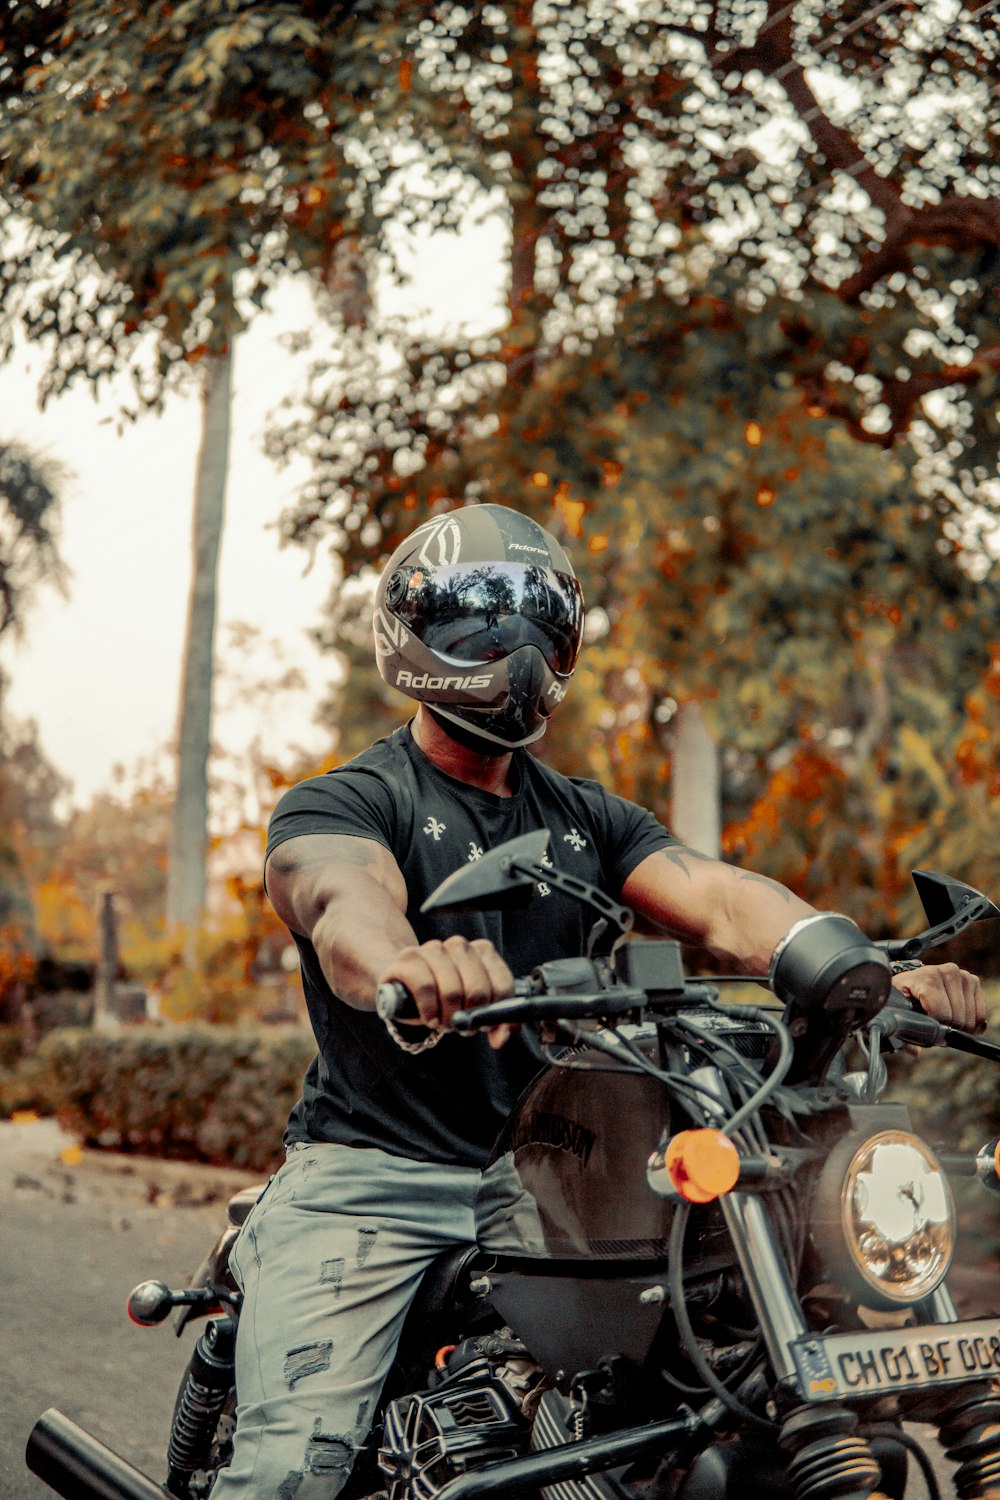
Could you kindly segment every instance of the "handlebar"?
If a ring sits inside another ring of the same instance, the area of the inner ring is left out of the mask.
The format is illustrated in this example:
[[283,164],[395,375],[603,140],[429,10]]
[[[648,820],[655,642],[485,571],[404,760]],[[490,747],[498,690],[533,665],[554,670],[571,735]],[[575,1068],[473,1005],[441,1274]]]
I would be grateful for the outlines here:
[[[593,960],[558,960],[540,966],[532,974],[515,980],[510,996],[473,1009],[456,1012],[452,1017],[452,1029],[464,1034],[501,1025],[563,1020],[571,1022],[595,1018],[625,1015],[636,1011],[685,1008],[714,999],[718,991],[702,982],[687,982],[667,996],[655,997],[644,988],[620,983],[604,985]],[[419,1024],[419,1014],[411,993],[400,981],[392,980],[381,984],[376,995],[376,1012],[383,1021]]]
[[456,1012],[452,1019],[453,1028],[463,1034],[503,1024],[518,1024],[549,1020],[577,1021],[601,1016],[620,1015],[637,1009],[646,1002],[645,992],[623,989],[586,994],[533,995],[529,998],[514,998],[503,1000],[468,1011]]
[[[675,994],[657,1004],[644,989],[623,985],[601,986],[594,965],[588,961],[570,960],[540,967],[531,975],[514,980],[511,996],[474,1009],[454,1013],[451,1027],[463,1035],[505,1024],[528,1024],[549,1021],[574,1021],[624,1015],[634,1011],[667,1009],[674,1011],[715,998],[711,985],[693,980],[684,984],[682,995]],[[918,1009],[890,1002],[873,1018],[872,1030],[878,1032],[885,1043],[901,1046],[947,1047],[1000,1063],[1000,1046],[941,1022]],[[383,1021],[419,1024],[419,1014],[411,993],[399,980],[384,982],[377,991],[376,1012]],[[566,988],[553,988],[562,981]]]

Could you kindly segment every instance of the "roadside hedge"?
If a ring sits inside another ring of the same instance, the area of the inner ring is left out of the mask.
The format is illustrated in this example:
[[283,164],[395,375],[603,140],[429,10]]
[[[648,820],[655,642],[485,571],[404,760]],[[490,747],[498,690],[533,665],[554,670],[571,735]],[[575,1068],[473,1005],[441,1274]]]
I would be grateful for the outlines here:
[[111,1037],[78,1028],[51,1032],[11,1081],[21,1096],[15,1107],[31,1106],[54,1117],[86,1146],[268,1172],[282,1160],[281,1140],[289,1111],[300,1094],[303,1075],[316,1050],[311,1034],[298,1027],[259,1029],[135,1027]]

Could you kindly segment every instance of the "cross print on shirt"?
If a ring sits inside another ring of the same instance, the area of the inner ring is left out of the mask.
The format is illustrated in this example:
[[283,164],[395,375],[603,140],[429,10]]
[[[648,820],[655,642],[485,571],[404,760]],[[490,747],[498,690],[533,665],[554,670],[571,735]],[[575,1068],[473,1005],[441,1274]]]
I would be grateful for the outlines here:
[[446,825],[435,818],[431,816],[422,831],[426,834],[431,835],[435,841],[440,841],[441,834],[445,831]]
[[582,837],[574,825],[568,834],[563,835],[563,841],[568,842],[576,853],[583,849],[587,847],[587,840]]
[[468,862],[478,862],[483,856],[484,852],[483,848],[470,840],[469,845]]

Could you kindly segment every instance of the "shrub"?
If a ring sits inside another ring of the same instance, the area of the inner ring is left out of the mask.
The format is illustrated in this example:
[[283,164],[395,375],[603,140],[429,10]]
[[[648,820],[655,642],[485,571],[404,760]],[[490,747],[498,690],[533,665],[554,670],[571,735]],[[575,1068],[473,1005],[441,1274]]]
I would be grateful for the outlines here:
[[303,1075],[316,1049],[310,1034],[299,1028],[278,1028],[255,1031],[226,1029],[137,1027],[112,1037],[85,1030],[57,1030],[44,1039],[35,1058],[37,1093],[61,1124],[88,1146],[267,1171],[281,1160],[281,1139],[289,1110],[299,1096]]
[[0,1024],[0,1072],[6,1072],[16,1067],[21,1059],[23,1046],[24,1030],[22,1025],[14,1023]]

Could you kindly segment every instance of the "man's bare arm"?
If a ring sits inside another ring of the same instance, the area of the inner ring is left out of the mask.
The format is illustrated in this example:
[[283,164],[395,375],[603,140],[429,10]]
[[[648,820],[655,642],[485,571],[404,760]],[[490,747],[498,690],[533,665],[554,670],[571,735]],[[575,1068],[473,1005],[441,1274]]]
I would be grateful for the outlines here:
[[[490,941],[453,936],[419,944],[405,914],[408,902],[404,877],[391,853],[376,841],[341,835],[306,835],[280,844],[268,859],[265,875],[267,892],[278,915],[290,930],[310,939],[332,992],[354,1008],[373,1010],[379,984],[392,978],[401,981],[413,996],[421,1021],[432,1028],[448,1027],[455,1011],[481,1005],[511,993],[511,972]],[[511,1031],[503,1027],[490,1031],[491,1044],[499,1046]]]
[[683,845],[672,845],[649,856],[631,873],[623,889],[623,899],[647,920],[685,942],[703,947],[748,975],[765,975],[775,946],[795,922],[813,913],[813,908],[775,880],[720,862]]
[[[723,863],[679,844],[650,855],[632,872],[623,889],[623,899],[650,922],[684,941],[702,946],[748,975],[765,976],[775,946],[795,923],[815,910],[779,883],[767,877]],[[897,977],[895,986],[918,1002],[927,1013],[942,1021],[970,1031],[981,1030],[985,1024],[985,1009],[978,977],[951,964],[925,966]]]
[[406,917],[407,897],[405,881],[393,856],[377,841],[342,835],[305,835],[280,844],[268,858],[265,877],[267,892],[276,912],[289,929],[310,939],[331,990],[348,1004],[365,1009],[373,1009],[378,977],[403,949],[416,944],[416,938]]

